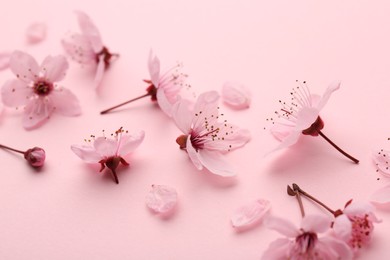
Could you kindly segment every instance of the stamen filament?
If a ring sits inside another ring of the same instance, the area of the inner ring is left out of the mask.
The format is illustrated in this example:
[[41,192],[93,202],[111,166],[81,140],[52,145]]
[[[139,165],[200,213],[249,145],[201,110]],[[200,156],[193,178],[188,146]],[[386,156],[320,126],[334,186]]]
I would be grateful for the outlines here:
[[355,163],[358,164],[359,162],[359,160],[353,157],[347,153],[339,147],[326,136],[319,130],[318,129],[318,134],[322,137],[329,143],[337,150],[342,154],[351,160]]
[[105,114],[117,108],[132,102],[143,98],[151,95],[152,94],[148,92],[148,93],[145,94],[140,96],[127,101],[113,107],[107,109],[100,112],[100,114]]

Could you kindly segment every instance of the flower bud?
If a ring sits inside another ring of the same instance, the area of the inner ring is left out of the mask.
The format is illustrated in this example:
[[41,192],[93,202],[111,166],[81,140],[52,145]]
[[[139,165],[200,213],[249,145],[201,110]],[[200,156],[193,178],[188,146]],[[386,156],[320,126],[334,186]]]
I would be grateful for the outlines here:
[[45,158],[45,156],[46,158],[44,149],[38,147],[34,147],[34,148],[29,149],[24,153],[24,157],[32,167],[42,167],[44,164]]

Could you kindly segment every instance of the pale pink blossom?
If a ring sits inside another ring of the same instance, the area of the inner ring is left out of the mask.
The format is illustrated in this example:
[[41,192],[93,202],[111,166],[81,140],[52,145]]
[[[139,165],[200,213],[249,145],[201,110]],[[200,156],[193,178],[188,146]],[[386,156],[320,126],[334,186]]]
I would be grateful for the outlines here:
[[12,52],[1,52],[0,55],[0,71],[3,70],[8,69],[10,63],[11,53]]
[[[337,217],[336,216],[334,227],[335,234],[342,239],[352,248],[355,253],[360,249],[368,245],[371,241],[372,235],[374,228],[374,223],[378,223],[380,222],[377,218],[374,213],[374,209],[372,205],[367,203],[358,203],[349,201],[343,211],[343,214]],[[351,224],[351,231],[348,235],[343,228],[340,228],[340,222],[345,222],[345,217],[347,217]]]
[[141,131],[135,134],[129,134],[121,128],[109,137],[103,136],[97,138],[93,135],[91,135],[91,139],[85,139],[86,144],[82,145],[72,145],[71,148],[74,153],[87,163],[100,163],[101,167],[100,171],[103,171],[106,167],[110,169],[115,182],[119,183],[116,172],[116,170],[120,163],[126,166],[130,164],[123,158],[127,155],[133,152],[143,141],[145,133]]
[[303,218],[299,229],[294,224],[287,220],[275,217],[268,217],[265,221],[265,225],[271,229],[275,230],[286,237],[284,238],[280,238],[272,242],[264,253],[262,259],[267,260],[292,259],[296,260],[327,259],[352,259],[352,254],[351,250],[347,244],[338,238],[331,236],[328,232],[331,226],[331,220],[325,216],[319,215],[308,215]]
[[223,154],[237,148],[244,146],[250,139],[250,134],[248,130],[244,130],[228,123],[227,120],[223,120],[223,114],[220,114],[218,104],[219,96],[216,91],[210,91],[202,94],[198,97],[193,110],[189,108],[190,102],[184,99],[176,102],[172,109],[172,116],[177,126],[184,134],[178,137],[176,141],[180,146],[180,148],[186,150],[192,162],[199,171],[204,167],[214,174],[222,176],[234,176],[235,172],[232,168],[223,158]]
[[46,37],[47,31],[47,27],[45,23],[41,22],[35,22],[28,26],[27,30],[26,31],[26,36],[27,42],[31,44],[35,44],[40,42],[44,40]]
[[247,87],[240,83],[232,81],[228,81],[230,82],[225,82],[222,88],[221,94],[223,102],[229,106],[236,109],[245,109],[250,107],[251,99],[251,93]]
[[109,52],[108,48],[103,45],[102,39],[100,33],[98,29],[90,18],[87,14],[81,11],[76,11],[78,22],[81,32],[81,34],[77,33],[72,34],[62,40],[62,44],[66,52],[72,59],[81,64],[86,65],[96,65],[96,72],[94,82],[95,88],[99,87],[103,77],[104,72],[109,66],[114,57],[118,57],[118,54],[114,54]]
[[233,227],[239,229],[252,227],[260,223],[269,211],[271,207],[270,201],[262,199],[258,199],[254,201],[237,209],[233,214],[231,218],[231,222]]
[[148,208],[149,208],[156,213],[163,214],[167,214],[171,212],[175,207],[177,203],[178,197],[177,191],[173,188],[169,186],[165,185],[152,185],[150,192],[147,194],[146,199],[146,204]]
[[11,55],[10,68],[17,78],[6,82],[3,86],[1,91],[3,104],[10,107],[24,107],[23,126],[27,129],[32,129],[41,125],[55,112],[65,116],[76,116],[81,114],[81,110],[77,97],[69,90],[58,85],[57,82],[62,80],[65,76],[68,67],[68,63],[65,57],[61,55],[55,56],[46,56],[40,67],[33,57],[26,53],[20,51],[16,51]]
[[390,184],[387,185],[379,189],[372,194],[369,201],[377,207],[381,207],[389,209],[390,207]]
[[377,171],[383,174],[384,176],[389,177],[390,177],[390,161],[389,163],[390,156],[390,152],[389,150],[381,149],[379,150],[377,150],[373,151],[372,156],[372,158],[374,162],[377,167]]

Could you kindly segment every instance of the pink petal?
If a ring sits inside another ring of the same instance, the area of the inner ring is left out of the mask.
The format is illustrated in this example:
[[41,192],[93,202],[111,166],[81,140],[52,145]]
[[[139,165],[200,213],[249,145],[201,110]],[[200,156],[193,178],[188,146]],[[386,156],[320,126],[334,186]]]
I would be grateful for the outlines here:
[[33,23],[27,28],[26,32],[26,36],[27,42],[31,44],[35,44],[40,42],[44,40],[46,38],[47,28],[46,24],[41,22],[35,22],[37,23]]
[[367,214],[374,211],[374,207],[370,204],[366,202],[356,201],[354,201],[348,205],[343,211],[346,215],[362,215]]
[[280,260],[289,259],[289,255],[288,255],[293,244],[289,239],[281,238],[272,242],[264,253],[261,258],[263,260]]
[[108,157],[117,155],[117,150],[118,144],[116,140],[110,139],[103,137],[99,137],[95,139],[94,143],[94,147],[97,153],[104,157]]
[[317,119],[319,115],[319,111],[317,108],[309,107],[303,107],[300,111],[299,109],[297,116],[296,129],[302,131],[300,130],[304,130],[310,127]]
[[119,146],[118,151],[117,153],[121,155],[126,155],[132,152],[144,141],[145,132],[143,131],[138,132],[138,133],[130,135],[122,135],[121,137]]
[[235,171],[234,171],[229,163],[223,160],[223,155],[221,154],[217,151],[210,151],[205,149],[202,149],[198,150],[198,158],[201,164],[206,168],[212,173],[223,177],[231,177],[236,175]]
[[75,61],[81,64],[96,64],[96,55],[92,48],[92,47],[87,37],[83,35],[77,34],[73,34],[63,39],[61,42],[67,54]]
[[177,193],[175,189],[171,187],[163,185],[152,185],[152,189],[151,190],[148,194],[146,198],[146,205],[152,210],[157,213],[165,214],[171,212],[174,208],[176,206],[178,197]]
[[38,76],[39,72],[39,67],[35,59],[30,55],[26,53],[19,51],[14,51],[11,56],[10,63],[10,68],[13,73],[21,80],[27,83],[29,83],[36,80]]
[[294,132],[295,132],[295,127],[296,126],[277,122],[271,127],[270,131],[274,138],[281,142]]
[[191,130],[192,118],[192,113],[189,108],[190,104],[189,100],[179,98],[177,102],[172,106],[172,117],[177,127],[185,134],[189,134]]
[[204,143],[204,149],[219,151],[223,153],[234,150],[243,146],[250,141],[251,137],[249,130],[245,129],[241,129],[236,126],[232,125],[228,125],[225,128],[225,123],[221,123],[218,127],[221,133],[225,133],[225,131],[229,133],[229,135],[225,135],[220,139],[211,139]]
[[198,170],[202,170],[203,168],[203,166],[199,158],[199,154],[194,148],[192,145],[190,138],[187,138],[186,149],[189,156],[192,162]]
[[374,204],[375,206],[380,207],[386,208],[390,208],[390,185],[386,185],[386,186],[380,189],[379,189],[372,194],[370,198],[370,202]]
[[95,25],[87,14],[81,11],[75,11],[76,14],[78,19],[79,26],[82,32],[88,39],[95,53],[96,53],[100,52],[103,48],[102,40],[99,31]]
[[390,151],[381,149],[382,150],[378,150],[374,151],[373,150],[372,157],[378,169],[384,176],[389,177],[390,177],[390,161],[389,163],[390,155]]
[[164,113],[170,117],[172,116],[172,105],[167,98],[165,94],[163,89],[159,88],[157,90],[157,102],[159,106]]
[[222,99],[225,103],[233,108],[238,109],[243,109],[248,108],[250,107],[251,99],[251,95],[249,90],[243,85],[239,83],[235,82],[227,82],[223,85],[221,93]]
[[295,227],[293,223],[285,219],[272,216],[268,216],[264,221],[264,223],[269,229],[273,229],[281,234],[286,236],[290,238],[294,238],[300,234],[300,233],[299,229]]
[[10,80],[5,83],[1,90],[2,99],[3,103],[7,106],[14,107],[23,106],[27,104],[32,96],[34,95],[33,90],[32,88],[27,86],[26,83],[20,80],[16,79],[12,80]]
[[102,159],[103,159],[101,155],[95,151],[94,147],[87,145],[72,145],[71,148],[72,151],[79,157],[84,161],[88,163],[97,163]]
[[270,210],[271,206],[269,200],[259,199],[254,201],[249,204],[239,208],[236,210],[231,218],[231,221],[234,228],[252,227],[255,225],[260,223],[263,219],[266,213]]
[[325,105],[329,99],[332,93],[340,88],[341,82],[337,81],[335,81],[330,84],[320,100],[317,105],[317,109],[320,111]]
[[160,75],[160,61],[157,56],[155,56],[152,49],[151,49],[149,53],[148,64],[148,68],[151,80],[154,86],[157,88],[159,87]]
[[25,108],[24,114],[23,117],[23,125],[25,129],[30,130],[36,128],[40,126],[48,120],[53,110],[51,103],[47,100],[43,98],[37,98],[35,99],[30,101]]
[[214,91],[208,91],[210,92],[205,92],[200,95],[199,96],[195,104],[194,110],[193,114],[197,114],[200,116],[196,116],[193,121],[193,130],[196,132],[200,133],[204,128],[204,118],[208,118],[210,124],[214,123],[213,122],[212,120],[217,120],[218,112],[218,104],[219,96],[218,92]]
[[276,151],[293,145],[298,141],[300,136],[301,136],[301,132],[299,131],[294,131],[287,137],[274,149],[267,153],[268,154]]
[[[351,249],[345,242],[328,236],[329,237],[324,237],[319,240],[317,244],[316,248],[319,252],[319,259],[343,259],[348,260],[353,259],[353,253]],[[325,257],[321,257],[321,255],[323,256]]]
[[43,73],[43,77],[50,82],[57,82],[61,80],[65,77],[69,65],[66,59],[63,55],[60,55],[56,56],[47,56],[44,60],[41,66],[41,70]]
[[0,71],[8,68],[10,63],[11,53],[7,52],[1,52],[0,55]]
[[99,58],[99,61],[97,65],[96,72],[94,80],[94,85],[96,89],[99,87],[102,81],[105,69],[105,66],[104,57],[102,54]]
[[331,219],[326,216],[320,215],[306,215],[302,220],[301,227],[304,231],[308,231],[316,233],[322,233],[329,229],[331,226]]
[[49,97],[52,103],[52,105],[56,112],[62,115],[67,116],[77,116],[81,114],[81,108],[79,104],[79,101],[75,95],[69,90],[65,88],[56,88],[58,89],[54,89],[50,94]]
[[352,224],[347,215],[343,214],[335,218],[335,220],[333,226],[333,230],[336,237],[348,243],[351,235],[352,229]]

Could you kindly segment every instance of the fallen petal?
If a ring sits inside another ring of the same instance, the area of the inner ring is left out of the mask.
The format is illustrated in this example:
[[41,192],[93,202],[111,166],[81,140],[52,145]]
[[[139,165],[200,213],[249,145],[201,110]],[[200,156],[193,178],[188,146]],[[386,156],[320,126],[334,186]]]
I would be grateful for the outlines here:
[[231,218],[231,222],[233,227],[236,228],[247,228],[255,226],[255,225],[260,223],[263,219],[266,213],[270,210],[271,206],[269,201],[267,200],[262,199],[258,199],[249,204],[239,208],[234,212],[232,217]]
[[371,195],[370,200],[371,203],[378,207],[390,209],[390,185],[388,185],[378,190]]
[[250,107],[251,99],[251,94],[249,90],[243,85],[239,83],[235,82],[227,82],[223,85],[221,93],[222,99],[225,103],[233,108],[238,109],[243,109],[248,108]]
[[40,42],[44,40],[46,38],[47,28],[46,24],[41,22],[35,22],[37,23],[33,23],[27,28],[26,32],[26,36],[27,42],[31,44],[35,44]]
[[0,71],[3,70],[7,69],[9,67],[11,54],[10,52],[4,52],[0,53]]
[[146,205],[153,211],[157,213],[165,214],[170,212],[174,208],[177,203],[177,199],[178,197],[177,193],[175,189],[171,187],[163,185],[152,185],[152,189],[151,190],[146,197]]

